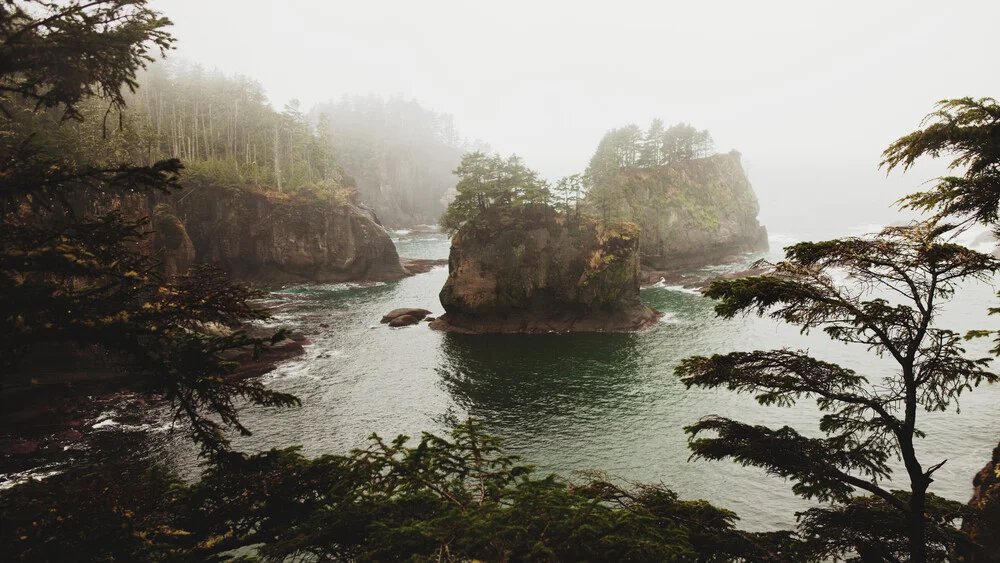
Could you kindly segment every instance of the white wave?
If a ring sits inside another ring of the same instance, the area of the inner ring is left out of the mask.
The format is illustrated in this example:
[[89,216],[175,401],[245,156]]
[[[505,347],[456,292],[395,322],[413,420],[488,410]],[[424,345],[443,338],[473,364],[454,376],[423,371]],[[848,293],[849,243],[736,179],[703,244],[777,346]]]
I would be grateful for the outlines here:
[[61,470],[51,468],[54,467],[50,465],[19,472],[4,474],[0,475],[0,491],[12,488],[31,479],[40,480],[59,474]]
[[791,245],[801,241],[801,237],[793,234],[777,233],[769,233],[768,240],[772,247],[782,247]]
[[701,296],[702,294],[701,289],[692,288],[676,285],[661,285],[662,288],[670,291],[674,291],[688,294]]
[[96,429],[103,429],[118,426],[121,424],[110,417],[99,421],[91,426],[91,428]]
[[375,282],[348,282],[321,284],[306,284],[282,287],[281,289],[271,292],[274,295],[299,295],[312,293],[333,292],[347,291],[360,288],[379,287],[387,285],[386,282],[379,281]]
[[660,323],[675,325],[684,324],[674,313],[670,312],[665,312],[663,316],[659,320]]

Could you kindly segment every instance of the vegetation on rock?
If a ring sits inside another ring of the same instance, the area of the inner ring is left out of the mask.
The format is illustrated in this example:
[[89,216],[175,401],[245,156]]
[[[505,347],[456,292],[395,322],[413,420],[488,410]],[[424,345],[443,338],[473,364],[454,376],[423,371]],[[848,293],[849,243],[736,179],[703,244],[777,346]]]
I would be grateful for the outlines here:
[[434,321],[431,327],[469,332],[523,332],[633,330],[647,326],[659,316],[639,300],[639,231],[637,225],[626,222],[610,224],[579,213],[580,177],[565,178],[558,183],[555,196],[547,183],[514,156],[506,159],[477,152],[466,155],[456,173],[460,179],[456,196],[441,223],[456,232],[452,240],[448,279],[439,296],[447,314]]
[[454,233],[467,223],[474,223],[488,211],[493,210],[495,215],[510,212],[522,206],[533,206],[548,207],[552,194],[547,183],[539,177],[537,172],[526,167],[521,159],[515,155],[506,158],[477,151],[465,154],[455,173],[459,179],[456,188],[456,195],[441,220],[441,225]]
[[664,131],[661,121],[655,120],[644,136],[636,125],[609,131],[600,142],[582,179],[585,189],[585,207],[606,221],[633,221],[642,228],[642,261],[645,266],[662,270],[674,270],[701,266],[722,261],[741,253],[768,249],[767,233],[757,220],[759,204],[742,168],[740,153],[733,151],[725,155],[713,154],[711,138],[707,131],[699,131],[686,124],[678,124]]

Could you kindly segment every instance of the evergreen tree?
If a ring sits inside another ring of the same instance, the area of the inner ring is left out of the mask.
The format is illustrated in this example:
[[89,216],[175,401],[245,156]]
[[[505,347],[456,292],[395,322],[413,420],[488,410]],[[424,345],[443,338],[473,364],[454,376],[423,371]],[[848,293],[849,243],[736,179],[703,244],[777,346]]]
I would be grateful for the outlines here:
[[1000,205],[1000,105],[992,98],[966,98],[939,101],[936,111],[924,118],[924,128],[902,137],[889,146],[883,154],[882,164],[889,172],[898,166],[906,170],[919,158],[925,155],[936,156],[947,153],[953,154],[955,158],[949,165],[949,170],[965,167],[964,175],[940,177],[932,190],[912,194],[900,200],[904,207],[926,211],[937,211],[937,216],[943,218],[957,218],[966,223],[976,222],[997,228]]
[[136,72],[171,45],[172,38],[163,30],[170,22],[147,7],[144,0],[71,1],[62,3],[6,0],[0,4],[0,48],[5,62],[0,69],[0,126],[4,133],[0,151],[0,303],[0,378],[34,377],[20,370],[26,356],[45,357],[68,348],[73,354],[92,354],[95,347],[172,399],[177,419],[189,422],[191,436],[208,451],[224,450],[227,442],[221,431],[226,426],[247,431],[238,421],[236,401],[241,398],[263,405],[291,405],[295,398],[267,390],[258,382],[227,379],[234,366],[222,357],[224,350],[251,345],[258,348],[267,343],[238,331],[226,336],[208,334],[205,323],[233,325],[267,316],[249,303],[261,293],[228,282],[216,271],[201,267],[178,279],[168,280],[157,273],[154,260],[141,251],[149,236],[149,219],[110,211],[146,193],[168,193],[179,189],[180,162],[174,158],[143,166],[83,161],[34,141],[33,115],[57,111],[66,120],[83,120],[86,103],[100,98],[111,113],[124,108],[127,92],[136,86]]
[[584,193],[583,178],[579,173],[573,175],[561,178],[553,189],[553,198],[555,206],[565,214],[573,214],[579,218],[580,206]]
[[459,179],[456,189],[457,193],[441,220],[442,226],[452,231],[457,231],[462,225],[474,220],[481,214],[492,209],[509,209],[516,206],[529,205],[548,206],[551,199],[551,192],[547,183],[538,176],[537,172],[526,167],[521,158],[514,155],[506,158],[477,151],[463,155],[461,164],[454,172]]
[[679,123],[670,127],[663,133],[662,144],[663,161],[667,164],[711,156],[714,149],[714,144],[708,130],[698,130],[686,123]]
[[[833,508],[809,512],[803,532],[817,553],[828,553],[834,545],[874,554],[879,544],[891,553],[871,561],[943,561],[958,540],[956,532],[944,526],[955,518],[954,507],[933,503],[927,489],[944,460],[930,465],[916,457],[915,440],[925,434],[918,424],[919,410],[944,411],[953,406],[962,392],[1000,378],[988,369],[990,358],[966,358],[959,333],[933,325],[938,312],[964,279],[988,279],[1000,266],[996,259],[939,238],[951,228],[931,222],[902,227],[889,227],[875,236],[799,244],[786,248],[786,260],[776,264],[757,263],[771,271],[757,277],[713,282],[705,294],[720,301],[715,312],[726,319],[743,313],[767,316],[800,326],[804,332],[820,328],[833,339],[862,347],[896,362],[894,373],[871,379],[848,368],[813,358],[803,351],[779,350],[734,353],[686,359],[676,371],[687,385],[751,393],[763,405],[789,406],[802,398],[814,398],[823,414],[819,425],[826,438],[810,438],[787,426],[777,429],[751,425],[714,415],[685,428],[691,436],[690,446],[696,457],[718,460],[728,458],[795,481],[793,491],[802,496],[839,504]],[[861,535],[849,525],[866,506],[894,515],[880,528]],[[893,492],[884,485],[892,473],[888,460],[895,457],[903,461],[910,490]],[[834,270],[848,274],[844,284],[832,277]],[[856,491],[872,494],[872,500],[859,501]],[[950,517],[935,518],[951,510]]]
[[662,165],[662,147],[664,128],[663,121],[657,118],[652,121],[643,139],[638,164],[641,167],[652,167]]

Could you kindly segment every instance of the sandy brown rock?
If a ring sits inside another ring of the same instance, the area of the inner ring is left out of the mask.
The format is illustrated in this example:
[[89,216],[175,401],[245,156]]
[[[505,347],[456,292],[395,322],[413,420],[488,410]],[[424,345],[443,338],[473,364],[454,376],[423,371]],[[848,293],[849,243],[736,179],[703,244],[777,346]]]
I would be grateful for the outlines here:
[[412,315],[405,314],[396,317],[389,321],[388,324],[391,327],[402,327],[414,325],[419,323],[421,319],[417,317]]
[[447,266],[448,262],[446,259],[425,259],[401,258],[400,261],[405,272],[409,275],[414,275],[428,272],[437,267],[442,266]]
[[217,188],[200,188],[173,202],[173,207],[196,248],[196,262],[213,264],[232,274],[237,279],[268,283],[305,282],[377,281],[398,279],[406,275],[390,237],[371,211],[349,202],[338,202],[273,192],[257,193],[246,190],[224,190]]
[[196,252],[194,246],[182,222],[176,215],[172,206],[162,202],[154,207],[152,218],[153,225],[152,248],[153,254],[159,259],[161,271],[169,276],[186,273],[195,260]]

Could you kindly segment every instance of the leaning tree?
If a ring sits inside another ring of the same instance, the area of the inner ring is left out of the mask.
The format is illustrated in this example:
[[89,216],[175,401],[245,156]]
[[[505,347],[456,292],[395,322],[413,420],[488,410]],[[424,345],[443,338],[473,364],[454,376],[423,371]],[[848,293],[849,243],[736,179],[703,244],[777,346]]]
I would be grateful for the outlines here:
[[[996,259],[941,238],[952,227],[931,222],[888,228],[875,235],[819,242],[803,242],[787,248],[784,262],[757,264],[770,270],[752,278],[714,281],[705,294],[719,301],[715,312],[726,319],[740,314],[766,316],[799,326],[804,333],[818,328],[837,341],[865,346],[874,354],[892,359],[896,367],[890,375],[867,375],[814,357],[805,351],[784,349],[687,358],[676,371],[688,387],[721,388],[752,394],[761,405],[789,406],[804,398],[813,398],[823,413],[818,425],[825,437],[808,437],[787,426],[777,429],[748,424],[720,416],[709,416],[686,428],[694,458],[730,459],[794,481],[793,492],[806,498],[834,503],[805,513],[799,530],[819,557],[854,551],[865,561],[894,561],[906,556],[914,563],[942,559],[961,537],[948,523],[958,518],[958,503],[945,502],[927,491],[943,461],[918,460],[914,442],[925,434],[918,424],[919,411],[944,411],[957,404],[959,395],[985,381],[996,382],[999,376],[988,370],[990,358],[967,358],[960,334],[934,324],[941,307],[964,280],[989,278],[1000,266]],[[886,484],[892,475],[892,459],[902,460],[910,486],[908,491],[891,491]]]

